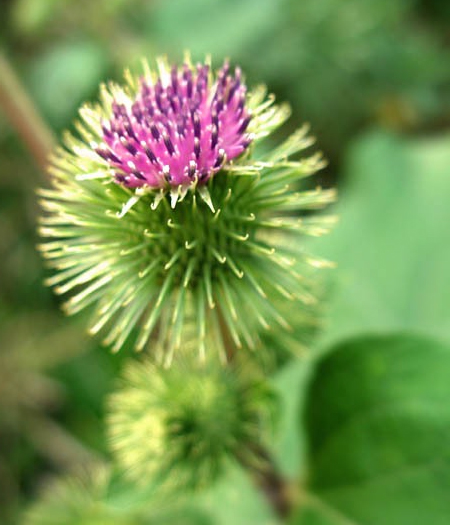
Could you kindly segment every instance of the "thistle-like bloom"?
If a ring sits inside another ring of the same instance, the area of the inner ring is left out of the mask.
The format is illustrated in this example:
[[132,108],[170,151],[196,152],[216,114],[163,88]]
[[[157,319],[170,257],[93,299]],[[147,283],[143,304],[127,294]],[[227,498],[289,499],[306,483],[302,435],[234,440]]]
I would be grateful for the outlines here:
[[101,89],[101,104],[83,107],[77,128],[81,138],[66,135],[65,148],[58,149],[52,160],[52,189],[41,191],[44,214],[40,231],[45,240],[40,249],[55,273],[47,282],[60,294],[72,293],[64,308],[72,314],[92,304],[95,308],[90,332],[108,331],[105,342],[117,350],[130,338],[141,351],[152,338],[151,349],[161,348],[167,364],[182,343],[188,322],[196,322],[199,355],[204,355],[206,334],[211,333],[224,360],[231,347],[256,347],[262,329],[289,329],[289,320],[273,307],[279,297],[292,302],[291,315],[298,315],[301,304],[313,301],[301,271],[301,264],[320,266],[322,262],[301,251],[301,239],[304,234],[319,235],[328,229],[330,218],[299,214],[303,210],[319,209],[334,199],[334,192],[320,189],[298,191],[299,182],[325,165],[319,154],[295,161],[289,157],[311,145],[305,126],[273,150],[254,158],[255,146],[289,117],[288,106],[274,106],[274,100],[262,86],[248,93],[238,68],[232,73],[227,63],[213,76],[207,64],[193,66],[188,56],[182,66],[171,68],[162,60],[158,61],[158,75],[145,64],[143,76],[136,78],[127,72],[125,88],[111,83]]

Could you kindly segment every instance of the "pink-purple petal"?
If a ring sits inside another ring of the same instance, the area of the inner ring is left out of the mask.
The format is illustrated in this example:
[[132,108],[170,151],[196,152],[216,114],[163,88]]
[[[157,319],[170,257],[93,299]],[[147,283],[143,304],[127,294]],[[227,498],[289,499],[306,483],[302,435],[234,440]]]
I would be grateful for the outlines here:
[[103,142],[95,151],[110,164],[115,173],[116,181],[130,188],[148,187],[153,189],[186,186],[194,182],[204,184],[230,160],[241,154],[252,140],[246,131],[251,117],[245,106],[246,87],[241,81],[241,73],[238,68],[231,75],[229,65],[225,62],[212,86],[208,82],[209,66],[198,64],[193,71],[187,64],[172,68],[169,83],[165,86],[160,79],[153,85],[149,85],[144,79],[140,80],[138,93],[130,108],[116,102],[112,103],[112,115],[109,121],[103,123]]

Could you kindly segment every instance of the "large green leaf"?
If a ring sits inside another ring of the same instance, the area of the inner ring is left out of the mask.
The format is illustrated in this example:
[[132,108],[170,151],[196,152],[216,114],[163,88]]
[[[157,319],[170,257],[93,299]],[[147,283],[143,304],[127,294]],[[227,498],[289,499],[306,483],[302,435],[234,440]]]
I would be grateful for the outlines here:
[[308,379],[310,375],[311,360],[308,356],[294,361],[277,373],[272,382],[280,398],[280,410],[273,447],[274,458],[281,471],[286,477],[295,478],[304,467],[305,459],[305,453],[303,429],[298,429],[297,414],[302,410],[304,403],[304,393]]
[[360,140],[350,152],[339,205],[336,210],[340,218],[340,224],[332,234],[314,242],[313,250],[338,263],[338,269],[333,277],[337,282],[329,314],[329,325],[322,342],[329,344],[339,338],[363,332],[412,329],[450,341],[450,296],[449,290],[450,244],[449,230],[450,218],[450,136],[432,139],[402,139],[382,133],[374,133]]
[[428,523],[435,525],[447,525],[450,521],[450,347],[426,338],[399,335],[364,337],[351,340],[338,346],[319,363],[307,395],[305,419],[309,445],[309,476],[300,512],[293,521],[296,525],[328,524],[333,525],[420,525]]

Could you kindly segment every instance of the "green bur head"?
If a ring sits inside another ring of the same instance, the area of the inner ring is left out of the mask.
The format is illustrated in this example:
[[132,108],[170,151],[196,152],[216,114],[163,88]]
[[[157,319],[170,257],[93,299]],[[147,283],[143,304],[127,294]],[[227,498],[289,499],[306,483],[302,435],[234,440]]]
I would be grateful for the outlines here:
[[273,395],[262,378],[255,377],[247,370],[238,372],[220,365],[217,360],[200,363],[195,355],[190,357],[176,358],[170,368],[164,369],[149,362],[132,362],[126,368],[120,388],[109,397],[108,435],[116,460],[135,481],[145,485],[159,480],[165,487],[178,488],[194,488],[205,487],[220,476],[229,461],[233,457],[252,461],[253,447],[261,439],[272,408]]
[[182,498],[164,498],[161,493],[156,493],[153,487],[138,487],[121,476],[111,466],[100,464],[83,465],[81,472],[51,479],[44,484],[37,500],[30,504],[21,517],[20,521],[22,525],[179,525],[204,525],[210,523],[209,517]]
[[115,508],[111,503],[109,493],[110,489],[111,475],[110,469],[104,466],[98,466],[94,468],[91,467],[76,477],[63,477],[54,479],[44,487],[39,499],[30,506],[24,514],[21,523],[25,525],[143,525],[144,521],[132,516],[132,512],[127,513]]
[[[184,341],[187,324],[195,322],[198,354],[204,358],[206,334],[212,334],[215,348],[225,361],[229,346],[255,348],[258,344],[261,331],[279,328],[284,331],[290,330],[289,320],[273,306],[280,298],[291,302],[294,314],[301,306],[314,300],[299,268],[302,263],[319,267],[324,263],[302,252],[301,239],[304,234],[319,235],[328,230],[331,218],[310,216],[299,218],[300,210],[320,209],[334,199],[334,191],[297,191],[298,182],[324,166],[319,154],[299,160],[289,160],[291,156],[311,145],[305,126],[270,152],[254,158],[255,146],[287,118],[289,111],[286,106],[276,107],[263,87],[245,94],[245,114],[252,117],[245,130],[251,143],[239,157],[227,160],[203,182],[195,178],[190,185],[130,188],[117,177],[117,160],[112,167],[100,145],[105,120],[112,117],[117,99],[133,108],[137,80],[130,76],[127,88],[111,85],[102,92],[103,105],[82,108],[82,123],[77,124],[82,139],[66,137],[66,149],[59,149],[53,157],[51,189],[41,190],[43,211],[40,232],[44,240],[40,248],[54,274],[46,281],[60,294],[71,293],[64,309],[71,314],[92,305],[94,310],[90,333],[106,332],[105,342],[117,351],[130,339],[139,351],[144,349],[153,335],[152,347],[167,364]],[[170,70],[160,63],[160,76],[170,78]],[[126,159],[137,147],[128,147]],[[226,120],[222,121],[222,133],[226,133]],[[128,141],[134,132],[129,130]]]

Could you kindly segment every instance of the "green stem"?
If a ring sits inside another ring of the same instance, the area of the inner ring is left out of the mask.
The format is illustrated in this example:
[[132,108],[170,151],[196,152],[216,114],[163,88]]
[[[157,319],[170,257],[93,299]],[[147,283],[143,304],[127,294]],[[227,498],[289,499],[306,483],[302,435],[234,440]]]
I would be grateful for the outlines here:
[[44,173],[48,165],[48,156],[53,147],[54,141],[53,134],[41,117],[34,105],[23,88],[20,81],[3,53],[0,49],[0,107],[4,112],[13,127],[18,134],[40,168]]

